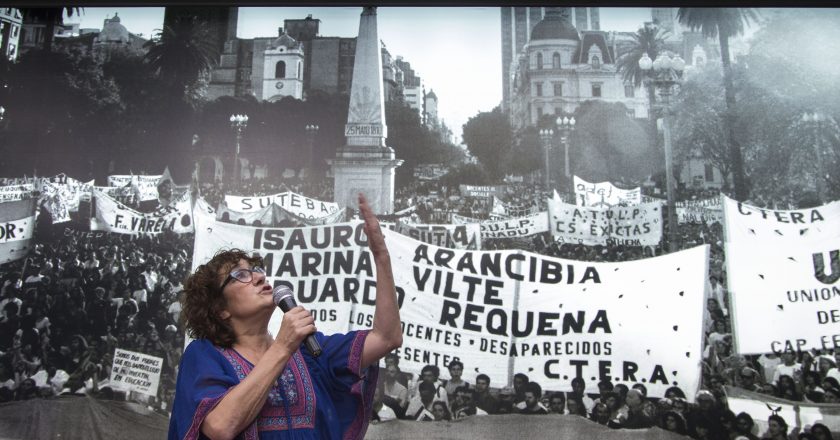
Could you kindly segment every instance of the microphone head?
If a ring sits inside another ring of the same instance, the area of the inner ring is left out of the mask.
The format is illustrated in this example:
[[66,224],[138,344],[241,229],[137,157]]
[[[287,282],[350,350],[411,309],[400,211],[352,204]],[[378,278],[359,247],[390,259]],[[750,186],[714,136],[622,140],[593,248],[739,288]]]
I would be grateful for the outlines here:
[[279,285],[273,289],[273,301],[275,305],[282,308],[280,305],[291,300],[292,304],[295,304],[294,298],[294,294],[292,290],[289,286],[283,285]]

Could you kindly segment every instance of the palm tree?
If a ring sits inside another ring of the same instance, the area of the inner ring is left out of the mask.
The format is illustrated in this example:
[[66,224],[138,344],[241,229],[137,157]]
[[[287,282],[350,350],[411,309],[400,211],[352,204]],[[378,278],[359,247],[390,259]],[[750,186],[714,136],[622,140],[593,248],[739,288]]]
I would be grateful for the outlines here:
[[[639,66],[639,61],[645,53],[652,59],[656,59],[659,54],[665,50],[665,39],[669,32],[660,30],[657,26],[643,26],[633,36],[633,44],[626,49],[619,57],[617,61],[617,68],[625,82],[633,84],[634,88],[638,88],[644,81],[646,74]],[[657,125],[654,113],[654,107],[656,99],[655,88],[651,85],[647,85],[647,90],[649,105],[649,129],[652,151],[656,151],[657,139]]]
[[74,15],[79,16],[82,12],[84,8],[74,7],[54,7],[50,8],[40,7],[34,8],[21,8],[20,10],[23,16],[23,21],[27,23],[33,22],[38,23],[42,22],[46,24],[43,45],[43,49],[51,52],[53,39],[55,31],[55,26],[63,24],[63,19],[65,12],[69,18]]
[[218,51],[214,43],[216,39],[208,26],[195,17],[181,16],[155,33],[155,37],[146,44],[148,51],[144,59],[161,83],[161,93],[154,97],[159,111],[154,116],[156,127],[155,132],[160,150],[181,153],[167,162],[155,164],[155,166],[171,165],[177,169],[189,162],[187,155],[194,129],[196,110],[203,101],[203,91],[210,71],[218,58]]
[[209,27],[194,17],[178,17],[170,26],[166,26],[156,33],[155,37],[147,43],[148,51],[145,57],[152,69],[171,90],[173,99],[178,98],[185,102],[192,102],[196,97],[197,87],[216,63],[218,56],[218,51],[214,44],[215,39]]
[[734,196],[738,201],[745,201],[749,196],[749,189],[746,179],[741,148],[734,132],[734,125],[736,100],[732,77],[729,44],[729,37],[743,34],[745,27],[752,21],[758,21],[758,14],[754,9],[746,8],[679,8],[677,15],[679,22],[693,31],[700,30],[705,37],[712,38],[719,37],[726,107],[726,113],[723,121],[729,145],[731,163],[733,172]]

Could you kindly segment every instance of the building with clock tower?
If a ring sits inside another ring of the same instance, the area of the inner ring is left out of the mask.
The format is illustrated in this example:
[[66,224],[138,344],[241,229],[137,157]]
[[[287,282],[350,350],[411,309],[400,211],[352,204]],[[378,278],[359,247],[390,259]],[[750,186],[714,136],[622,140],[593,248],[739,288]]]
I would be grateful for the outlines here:
[[273,102],[288,96],[298,99],[303,99],[304,57],[303,45],[290,36],[280,27],[278,38],[269,43],[264,51],[263,64],[263,83],[261,99]]

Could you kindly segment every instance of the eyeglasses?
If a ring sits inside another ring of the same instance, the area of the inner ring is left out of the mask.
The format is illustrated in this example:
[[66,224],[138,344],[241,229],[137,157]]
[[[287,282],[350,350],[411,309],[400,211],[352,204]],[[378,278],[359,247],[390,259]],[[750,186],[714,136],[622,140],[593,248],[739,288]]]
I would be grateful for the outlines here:
[[253,279],[253,273],[266,274],[265,269],[261,267],[256,267],[252,268],[237,268],[231,271],[221,286],[220,291],[224,289],[224,288],[230,281],[235,280],[244,283],[250,283]]

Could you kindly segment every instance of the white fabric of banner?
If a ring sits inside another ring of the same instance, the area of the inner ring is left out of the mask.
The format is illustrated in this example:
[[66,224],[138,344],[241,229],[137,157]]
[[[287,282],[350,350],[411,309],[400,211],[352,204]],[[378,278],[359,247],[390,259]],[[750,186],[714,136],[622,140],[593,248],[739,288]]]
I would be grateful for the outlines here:
[[22,184],[20,185],[16,185],[0,186],[0,202],[13,201],[33,197],[33,193],[35,192],[35,184]]
[[479,223],[481,236],[483,238],[508,238],[525,237],[549,231],[548,212],[544,211],[526,216],[498,221],[487,221]]
[[636,205],[642,203],[641,196],[641,189],[638,187],[628,190],[621,189],[609,182],[590,183],[574,175],[574,188],[576,205],[581,206],[599,208],[604,208],[614,206],[625,206]]
[[439,224],[435,225],[425,224],[411,224],[401,221],[395,223],[393,228],[389,228],[401,234],[412,238],[421,242],[447,248],[477,250],[481,250],[481,241],[480,226],[477,224],[466,224],[462,225],[446,224]]
[[115,233],[135,235],[146,234],[159,234],[168,229],[176,233],[186,233],[193,232],[192,210],[189,193],[185,193],[182,197],[174,202],[166,209],[153,213],[142,213],[126,207],[104,193],[94,189],[93,192],[96,206],[95,216],[90,219],[90,229],[106,231]]
[[799,210],[771,210],[750,206],[722,196],[725,221],[727,279],[732,308],[733,326],[737,351],[742,354],[751,354],[818,349],[832,349],[840,344],[840,312],[835,304],[840,293],[840,201],[814,208]]
[[[589,392],[597,392],[597,377],[609,377],[616,383],[645,382],[651,396],[661,397],[669,386],[678,385],[690,396],[696,392],[700,375],[703,299],[707,276],[708,245],[655,258],[622,263],[593,263],[559,259],[522,251],[476,251],[437,248],[383,228],[390,252],[403,325],[404,343],[398,351],[402,370],[417,373],[428,363],[443,368],[456,357],[465,363],[464,379],[472,382],[480,372],[489,375],[492,383],[508,383],[513,372],[525,372],[545,390],[571,391],[571,380],[578,374],[586,379]],[[207,262],[220,248],[236,247],[263,256],[270,284],[291,284],[299,303],[311,311],[321,332],[331,333],[371,327],[375,295],[375,271],[361,221],[305,228],[259,228],[221,223],[196,209],[196,230],[193,267]],[[271,318],[270,329],[276,332],[282,319],[279,310]]]
[[158,199],[158,194],[157,185],[163,175],[111,175],[107,177],[108,186],[122,187],[131,184],[137,187],[139,192],[139,201],[145,201]]
[[656,246],[662,239],[662,214],[661,203],[657,202],[624,207],[617,206],[606,209],[584,207],[568,204],[552,199],[548,199],[549,227],[555,240],[564,243],[592,245]]
[[292,213],[300,217],[308,219],[315,219],[327,216],[334,213],[340,209],[337,203],[321,201],[288,191],[286,192],[264,196],[248,196],[248,197],[229,195],[225,195],[224,201],[229,209],[241,212],[251,212],[260,210],[275,204]]
[[684,224],[689,223],[693,224],[708,223],[706,224],[717,223],[722,223],[723,219],[723,209],[720,196],[706,199],[681,201],[676,203],[676,212],[679,224]]

